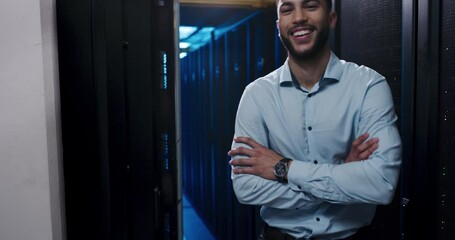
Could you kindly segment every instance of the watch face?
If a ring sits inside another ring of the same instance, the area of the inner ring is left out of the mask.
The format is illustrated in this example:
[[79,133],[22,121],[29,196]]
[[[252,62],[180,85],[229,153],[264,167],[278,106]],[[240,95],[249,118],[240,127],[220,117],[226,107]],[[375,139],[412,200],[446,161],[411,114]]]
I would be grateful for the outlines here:
[[278,162],[275,166],[275,174],[276,176],[281,178],[284,177],[287,171],[287,167],[286,163],[280,162]]

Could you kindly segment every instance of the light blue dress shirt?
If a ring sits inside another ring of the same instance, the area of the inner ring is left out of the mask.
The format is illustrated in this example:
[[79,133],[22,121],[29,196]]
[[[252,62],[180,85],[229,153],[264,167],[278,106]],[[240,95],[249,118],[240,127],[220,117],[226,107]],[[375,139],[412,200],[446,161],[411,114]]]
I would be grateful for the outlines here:
[[[391,93],[385,78],[370,68],[341,60],[332,52],[330,60],[322,79],[309,91],[299,85],[292,75],[287,61],[283,66],[266,76],[258,79],[247,86],[239,104],[235,126],[235,137],[246,136],[286,157],[293,159],[288,175],[288,183],[267,180],[253,175],[243,174],[232,174],[234,190],[238,199],[241,203],[261,206],[261,216],[266,223],[298,238],[315,237],[325,239],[334,239],[347,237],[355,233],[357,229],[370,223],[375,213],[376,205],[391,203],[398,182],[401,159],[401,141],[396,125],[397,120]],[[379,137],[379,147],[368,160],[349,163],[343,163],[349,153],[352,141],[367,131],[371,137]],[[247,145],[233,143],[233,148]]]

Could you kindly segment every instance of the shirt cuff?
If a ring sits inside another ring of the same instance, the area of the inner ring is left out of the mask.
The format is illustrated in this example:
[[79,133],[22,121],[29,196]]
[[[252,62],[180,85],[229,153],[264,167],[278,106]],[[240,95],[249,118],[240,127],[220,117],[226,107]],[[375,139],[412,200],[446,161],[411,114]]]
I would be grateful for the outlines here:
[[309,162],[305,162],[293,160],[287,175],[288,181],[289,186],[292,190],[302,192],[310,192],[310,187],[308,183],[308,181],[311,176],[311,170],[314,166],[315,164]]

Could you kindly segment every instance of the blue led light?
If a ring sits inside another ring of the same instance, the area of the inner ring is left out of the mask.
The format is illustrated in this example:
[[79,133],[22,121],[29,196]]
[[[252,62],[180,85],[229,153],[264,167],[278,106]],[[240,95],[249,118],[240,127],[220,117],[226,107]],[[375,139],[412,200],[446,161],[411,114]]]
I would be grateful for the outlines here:
[[162,133],[163,145],[163,153],[165,168],[165,170],[169,170],[169,140],[168,133],[164,133],[163,135]]
[[166,52],[162,51],[161,52],[161,57],[162,67],[161,71],[162,73],[162,77],[161,88],[165,90],[168,89],[168,77],[167,72],[168,74],[167,65],[167,56]]

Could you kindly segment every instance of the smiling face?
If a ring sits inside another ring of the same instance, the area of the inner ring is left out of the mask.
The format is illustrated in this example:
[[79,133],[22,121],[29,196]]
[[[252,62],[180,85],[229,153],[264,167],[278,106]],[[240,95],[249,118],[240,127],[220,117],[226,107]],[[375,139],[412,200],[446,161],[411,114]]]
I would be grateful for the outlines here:
[[294,58],[297,60],[308,60],[312,58],[325,50],[328,50],[328,37],[330,28],[336,27],[336,13],[328,9],[327,2],[324,0],[279,0],[277,5],[278,16],[277,25],[280,35],[281,40],[288,51],[289,57]]

